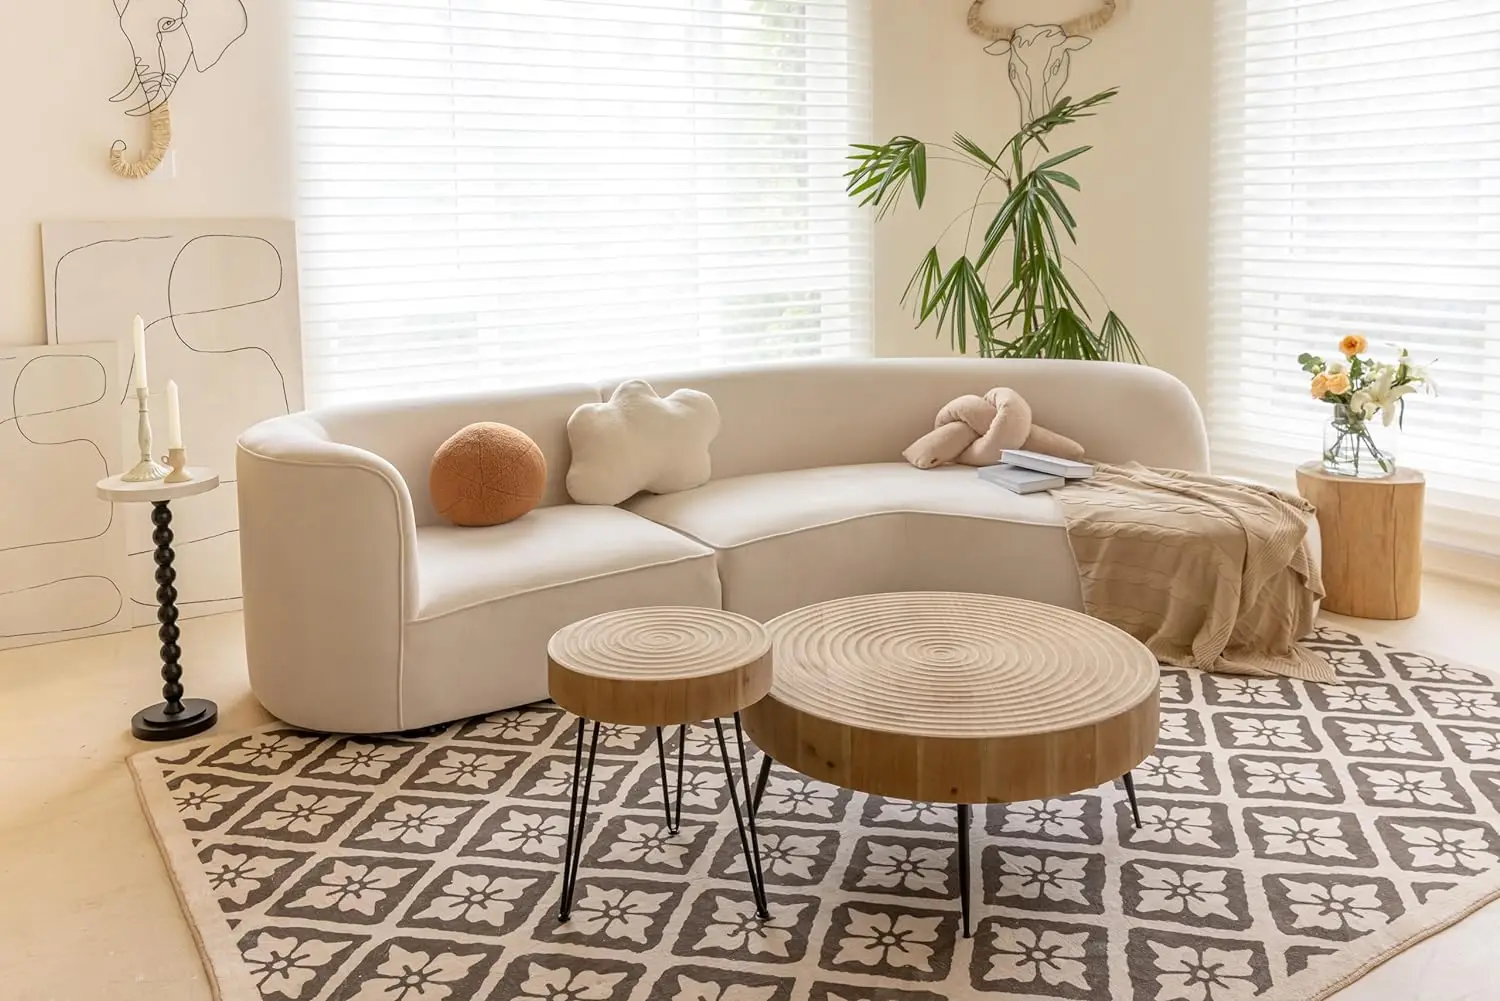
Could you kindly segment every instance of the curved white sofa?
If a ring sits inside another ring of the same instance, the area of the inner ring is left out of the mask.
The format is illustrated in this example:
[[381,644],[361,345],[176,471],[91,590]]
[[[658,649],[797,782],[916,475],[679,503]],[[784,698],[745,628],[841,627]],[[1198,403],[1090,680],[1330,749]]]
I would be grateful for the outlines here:
[[[1059,511],[1049,494],[1018,496],[981,481],[969,466],[920,471],[901,460],[902,449],[931,428],[937,409],[956,396],[1008,385],[1028,399],[1038,423],[1081,441],[1092,459],[1207,471],[1208,451],[1202,416],[1186,387],[1153,368],[1103,363],[958,359],[892,359],[781,364],[649,378],[660,393],[687,386],[712,394],[723,416],[709,484],[679,494],[638,496],[617,508],[573,505],[563,487],[570,457],[565,422],[577,406],[608,398],[616,383],[498,392],[485,395],[314,410],[263,422],[241,436],[237,463],[247,654],[253,692],[269,711],[289,723],[316,730],[364,733],[401,731],[546,698],[546,643],[552,632],[570,621],[615,608],[653,604],[720,606],[763,620],[802,605],[843,595],[899,590],[958,590],[1013,595],[1079,609],[1082,597]],[[480,419],[508,423],[528,433],[547,455],[549,476],[544,505],[511,525],[457,529],[438,518],[428,495],[428,467],[435,449],[456,430]]]

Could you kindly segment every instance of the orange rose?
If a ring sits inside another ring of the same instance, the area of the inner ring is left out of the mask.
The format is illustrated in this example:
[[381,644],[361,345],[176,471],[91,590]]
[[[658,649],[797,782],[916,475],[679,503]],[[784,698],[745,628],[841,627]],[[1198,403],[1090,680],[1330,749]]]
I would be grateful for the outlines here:
[[1339,344],[1339,349],[1346,358],[1352,358],[1364,352],[1368,346],[1367,340],[1364,336],[1356,334],[1350,334],[1343,337]]
[[1346,373],[1339,372],[1327,377],[1327,391],[1334,395],[1341,395],[1349,391],[1351,385],[1349,377]]
[[1321,400],[1328,390],[1328,375],[1320,373],[1313,378],[1310,387],[1310,391],[1313,398]]

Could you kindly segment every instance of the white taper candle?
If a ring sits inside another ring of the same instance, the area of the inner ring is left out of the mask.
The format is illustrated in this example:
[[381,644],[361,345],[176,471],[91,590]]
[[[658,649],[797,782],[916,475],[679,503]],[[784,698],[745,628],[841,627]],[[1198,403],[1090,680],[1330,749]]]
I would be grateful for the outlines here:
[[169,449],[179,449],[183,448],[179,393],[178,386],[174,380],[169,380],[167,384],[167,401],[168,445]]
[[143,319],[138,314],[133,320],[133,388],[138,389],[148,389],[148,384],[146,361],[145,336],[145,328]]

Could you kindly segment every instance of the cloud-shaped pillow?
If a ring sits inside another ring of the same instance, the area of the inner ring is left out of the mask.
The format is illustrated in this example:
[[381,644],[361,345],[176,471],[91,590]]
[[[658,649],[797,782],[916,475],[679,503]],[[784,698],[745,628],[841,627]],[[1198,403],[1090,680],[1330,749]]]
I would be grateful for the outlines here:
[[714,401],[706,393],[682,388],[662,399],[647,382],[634,380],[621,384],[606,403],[580,405],[567,424],[573,459],[567,476],[567,489],[575,503],[615,505],[644,490],[659,494],[691,489],[709,481],[711,473],[709,447],[720,428],[720,416]]

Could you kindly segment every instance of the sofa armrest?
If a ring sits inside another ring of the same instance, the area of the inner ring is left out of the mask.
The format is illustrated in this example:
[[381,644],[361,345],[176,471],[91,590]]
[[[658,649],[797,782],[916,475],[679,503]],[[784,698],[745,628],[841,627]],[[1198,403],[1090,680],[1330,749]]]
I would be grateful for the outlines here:
[[1042,360],[1025,362],[1012,385],[1020,389],[1032,408],[1035,421],[1051,430],[1068,435],[1084,445],[1090,460],[1116,463],[1137,461],[1147,465],[1205,473],[1209,471],[1209,445],[1203,414],[1189,388],[1171,374],[1146,365],[1093,361]]
[[411,498],[406,484],[391,463],[368,451],[331,441],[318,421],[303,413],[261,422],[241,435],[236,458],[247,660],[253,692],[269,711],[287,722],[312,729],[331,729],[334,717],[344,729],[371,732],[401,730],[403,635],[417,605],[416,531]]

